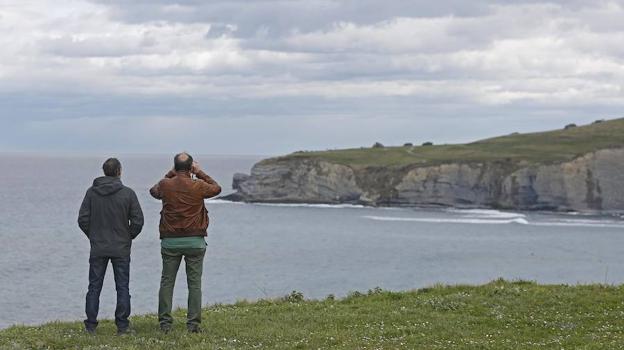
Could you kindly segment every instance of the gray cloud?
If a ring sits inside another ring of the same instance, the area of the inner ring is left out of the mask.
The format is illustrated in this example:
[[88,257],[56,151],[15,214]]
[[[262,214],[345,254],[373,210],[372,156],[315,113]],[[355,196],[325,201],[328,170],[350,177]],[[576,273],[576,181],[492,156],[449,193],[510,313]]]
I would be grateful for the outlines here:
[[94,1],[111,6],[116,19],[132,23],[141,23],[147,21],[155,21],[228,23],[235,24],[238,28],[237,35],[247,38],[262,34],[277,37],[290,34],[294,31],[307,32],[332,28],[335,23],[348,22],[360,25],[368,25],[399,17],[412,18],[432,18],[450,16],[475,18],[490,14],[494,6],[527,5],[544,4],[561,6],[571,10],[595,6],[607,1],[559,0],[542,1],[536,0],[474,0],[470,1],[458,0],[431,1],[423,0],[389,0],[381,2],[377,0],[263,0],[169,1],[165,0],[128,2],[120,0]]
[[[72,149],[79,143],[83,149],[127,151],[165,151],[177,143],[188,143],[189,148],[206,146],[221,153],[280,153],[301,149],[368,145],[376,140],[391,144],[409,141],[459,142],[514,131],[526,131],[620,115],[624,102],[624,51],[620,44],[624,38],[624,8],[619,1],[502,1],[474,0],[415,1],[331,0],[305,1],[63,1],[13,4],[0,7],[0,45],[7,51],[0,59],[0,110],[2,149]],[[189,125],[193,137],[166,134],[177,124]]]
[[265,30],[272,37],[290,33],[295,29],[304,32],[330,27],[337,22],[346,21],[361,24],[371,24],[398,16],[407,17],[428,17],[450,15],[465,16],[482,14],[487,11],[487,1],[474,1],[450,0],[435,2],[422,0],[408,1],[389,0],[382,3],[374,0],[346,0],[342,1],[330,0],[305,1],[299,0],[269,0],[251,1],[237,0],[231,1],[224,0],[220,1],[135,1],[130,5],[125,1],[102,1],[101,3],[113,6],[115,17],[126,22],[137,23],[152,20],[160,20],[182,22],[201,22],[232,23],[238,25],[238,34],[245,37],[252,37]]

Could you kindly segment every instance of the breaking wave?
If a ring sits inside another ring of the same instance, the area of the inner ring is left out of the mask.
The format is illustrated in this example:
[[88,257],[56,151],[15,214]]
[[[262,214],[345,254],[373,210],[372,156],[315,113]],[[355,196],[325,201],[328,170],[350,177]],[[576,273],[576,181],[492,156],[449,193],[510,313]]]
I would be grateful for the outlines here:
[[530,221],[523,217],[504,219],[497,218],[495,219],[462,217],[463,218],[421,218],[399,217],[377,216],[363,216],[363,218],[371,220],[380,221],[410,222],[429,223],[443,223],[466,224],[516,224],[536,226],[569,227],[581,227],[604,228],[624,228],[624,221],[602,220],[565,220],[543,221]]
[[399,221],[410,222],[433,223],[446,223],[469,224],[530,224],[527,220],[523,218],[501,219],[490,219],[468,218],[419,218],[397,217],[375,216],[363,216],[363,218],[379,221]]
[[459,214],[463,216],[461,217],[478,218],[506,219],[523,218],[527,215],[520,213],[510,212],[506,212],[490,209],[462,209],[450,208],[443,211],[454,214]]
[[[467,209],[447,208],[436,213],[445,213],[451,217],[412,217],[396,216],[366,215],[361,217],[369,220],[393,222],[399,222],[469,224],[499,225],[510,224],[537,226],[566,227],[618,228],[624,228],[624,220],[592,219],[586,218],[580,215],[572,215],[566,218],[559,217],[553,218],[529,215],[524,213],[508,212],[490,209]],[[364,205],[346,204],[317,204],[295,203],[254,203],[236,202],[220,199],[208,199],[206,204],[225,204],[248,205],[297,208],[295,207],[338,209],[357,209],[394,210],[407,211],[410,209],[393,207],[372,208]]]

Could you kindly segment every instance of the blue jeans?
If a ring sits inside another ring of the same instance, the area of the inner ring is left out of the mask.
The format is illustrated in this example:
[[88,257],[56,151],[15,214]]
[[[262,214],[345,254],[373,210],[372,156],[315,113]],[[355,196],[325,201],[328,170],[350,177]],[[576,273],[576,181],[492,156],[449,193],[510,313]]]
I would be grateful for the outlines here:
[[99,299],[109,259],[112,263],[117,294],[117,303],[115,313],[115,322],[119,330],[126,330],[129,326],[129,317],[131,308],[130,303],[129,284],[130,262],[130,257],[90,257],[89,261],[90,265],[89,274],[89,285],[86,300],[85,309],[87,318],[84,322],[86,329],[95,329],[98,324],[97,317],[99,309]]

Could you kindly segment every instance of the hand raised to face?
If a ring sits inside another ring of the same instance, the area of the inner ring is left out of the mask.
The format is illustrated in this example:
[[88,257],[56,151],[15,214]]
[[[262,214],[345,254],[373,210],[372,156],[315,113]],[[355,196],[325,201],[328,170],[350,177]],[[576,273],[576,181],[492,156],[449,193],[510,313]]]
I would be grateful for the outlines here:
[[194,161],[191,168],[191,173],[195,174],[201,171],[200,164],[198,162]]

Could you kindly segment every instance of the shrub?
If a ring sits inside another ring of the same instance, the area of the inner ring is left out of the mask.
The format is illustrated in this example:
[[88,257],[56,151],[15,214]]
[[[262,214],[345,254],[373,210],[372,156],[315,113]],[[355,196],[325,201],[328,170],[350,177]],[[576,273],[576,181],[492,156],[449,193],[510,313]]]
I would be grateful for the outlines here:
[[424,146],[433,146],[433,143],[431,142],[425,142],[421,145]]
[[402,146],[407,147],[411,147],[414,145],[411,143],[406,143]]
[[573,123],[569,124],[567,124],[564,128],[564,130],[566,130],[577,127],[577,125]]
[[304,296],[302,292],[297,291],[293,290],[292,292],[284,297],[283,296],[283,300],[289,302],[294,303],[298,303],[304,301]]
[[347,299],[353,299],[362,297],[366,294],[364,294],[358,291],[352,291],[347,294]]
[[373,146],[371,147],[374,148],[384,148],[384,145],[379,142],[375,142]]
[[375,287],[374,289],[369,289],[367,292],[368,295],[382,294],[383,293],[383,289],[379,287]]

